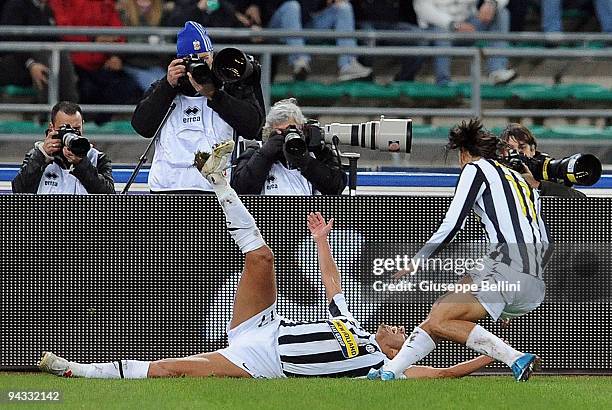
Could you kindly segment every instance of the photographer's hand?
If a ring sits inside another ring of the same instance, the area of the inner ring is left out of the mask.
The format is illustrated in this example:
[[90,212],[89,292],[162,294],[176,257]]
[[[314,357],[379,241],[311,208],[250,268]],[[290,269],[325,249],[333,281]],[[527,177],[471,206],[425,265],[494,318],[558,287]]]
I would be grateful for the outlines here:
[[524,165],[524,169],[522,173],[521,174],[527,183],[534,189],[539,189],[540,187],[540,181],[537,181],[529,169],[526,165]]
[[194,88],[199,94],[208,98],[209,99],[213,98],[216,91],[216,87],[212,82],[208,83],[202,84],[197,83],[193,78],[192,74],[188,72],[187,74],[190,82]]
[[265,157],[274,162],[281,159],[283,156],[284,136],[281,134],[275,134],[271,135],[267,142],[259,149],[259,152]]
[[287,150],[286,143],[283,147],[284,156],[287,161],[287,163],[296,168],[301,169],[305,168],[311,159],[310,152],[306,149],[300,152],[290,151]]
[[58,133],[55,129],[50,128],[47,133],[42,145],[43,149],[48,156],[52,156],[59,152],[62,148],[62,144],[60,140],[56,138]]
[[65,147],[63,149],[63,154],[67,161],[72,164],[75,165],[79,164],[82,160],[82,158],[75,155],[69,148]]
[[183,59],[175,59],[169,64],[166,77],[167,81],[172,87],[176,87],[180,78],[184,76],[186,72],[186,68],[183,64]]

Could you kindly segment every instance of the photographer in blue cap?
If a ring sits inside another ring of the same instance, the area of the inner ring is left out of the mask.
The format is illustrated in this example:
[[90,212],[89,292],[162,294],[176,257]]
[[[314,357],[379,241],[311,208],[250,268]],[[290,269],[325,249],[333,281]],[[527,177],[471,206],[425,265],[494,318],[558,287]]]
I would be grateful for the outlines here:
[[234,133],[247,139],[258,138],[265,118],[264,106],[260,82],[260,70],[258,64],[252,60],[251,69],[239,79],[230,81],[213,73],[213,45],[204,26],[189,20],[177,36],[177,57],[168,66],[167,75],[152,85],[137,106],[132,118],[132,127],[145,138],[152,138],[172,104],[176,104],[162,128],[155,144],[155,153],[151,166],[148,183],[151,193],[170,194],[203,194],[212,193],[212,188],[207,180],[201,177],[200,173],[194,165],[194,154],[199,151],[211,152],[214,145],[233,138]]

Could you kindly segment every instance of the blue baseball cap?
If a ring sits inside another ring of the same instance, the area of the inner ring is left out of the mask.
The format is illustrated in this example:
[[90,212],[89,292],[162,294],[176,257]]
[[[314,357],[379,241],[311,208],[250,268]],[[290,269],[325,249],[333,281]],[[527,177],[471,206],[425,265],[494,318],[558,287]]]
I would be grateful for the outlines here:
[[187,21],[183,29],[179,31],[177,39],[177,57],[184,57],[191,54],[196,54],[213,51],[213,47],[211,39],[208,37],[206,29],[199,23],[192,21]]

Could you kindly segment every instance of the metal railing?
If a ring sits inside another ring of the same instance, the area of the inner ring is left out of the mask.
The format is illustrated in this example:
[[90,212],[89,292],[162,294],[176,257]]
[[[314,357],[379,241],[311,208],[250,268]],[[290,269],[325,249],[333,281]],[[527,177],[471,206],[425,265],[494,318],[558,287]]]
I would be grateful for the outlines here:
[[[305,53],[317,55],[335,55],[346,54],[376,56],[435,56],[442,55],[469,58],[471,92],[469,108],[408,108],[303,106],[304,113],[308,115],[326,114],[367,116],[381,115],[465,117],[469,116],[536,117],[612,117],[612,110],[598,109],[553,110],[529,109],[483,109],[480,92],[482,61],[483,56],[500,56],[530,58],[593,59],[612,59],[612,49],[575,49],[444,47],[400,46],[372,46],[379,41],[410,41],[419,42],[438,39],[463,40],[509,40],[521,42],[539,41],[553,43],[576,42],[588,43],[594,41],[612,44],[612,35],[599,33],[556,33],[552,34],[536,33],[436,33],[427,32],[363,31],[338,33],[333,31],[307,30],[302,31],[211,29],[209,34],[216,39],[249,39],[253,37],[276,39],[299,36],[311,39],[333,39],[351,37],[368,41],[369,46],[349,47],[323,46],[307,46],[299,47],[271,44],[217,44],[216,49],[232,46],[260,56],[262,68],[262,85],[266,107],[270,104],[272,56]],[[58,100],[60,52],[73,51],[84,51],[129,54],[175,54],[175,44],[162,41],[157,45],[138,43],[108,43],[36,42],[6,41],[0,43],[0,52],[34,52],[47,51],[51,54],[48,93],[48,104],[0,104],[0,110],[7,112],[46,112]],[[5,26],[0,28],[0,36],[56,36],[73,34],[90,35],[113,35],[130,36],[157,35],[163,38],[175,36],[178,30],[174,28],[153,28],[131,27],[116,28],[88,27],[39,27]],[[82,105],[83,109],[90,112],[131,113],[135,107],[131,105]]]

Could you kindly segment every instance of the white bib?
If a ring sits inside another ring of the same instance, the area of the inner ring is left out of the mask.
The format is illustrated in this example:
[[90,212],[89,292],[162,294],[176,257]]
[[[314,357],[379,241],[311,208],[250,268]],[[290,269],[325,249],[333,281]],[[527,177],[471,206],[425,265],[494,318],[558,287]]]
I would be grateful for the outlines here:
[[275,162],[272,167],[264,184],[262,191],[262,195],[281,195],[310,196],[315,194],[312,184],[302,175],[298,169],[288,169],[279,162]]
[[[79,194],[83,195],[88,194],[87,190],[75,176],[71,174],[69,169],[64,169],[56,163],[52,161],[44,170],[37,192],[39,194]],[[87,154],[87,158],[95,168],[97,165],[98,155],[101,153],[92,147]]]
[[176,107],[161,130],[160,137],[156,142],[154,156],[149,174],[148,184],[151,190],[156,191],[183,190],[197,190],[212,191],[211,185],[199,172],[193,165],[194,156],[197,151],[211,152],[213,145],[233,138],[233,129],[210,108],[205,97],[190,97],[182,95],[177,95],[174,100]]

